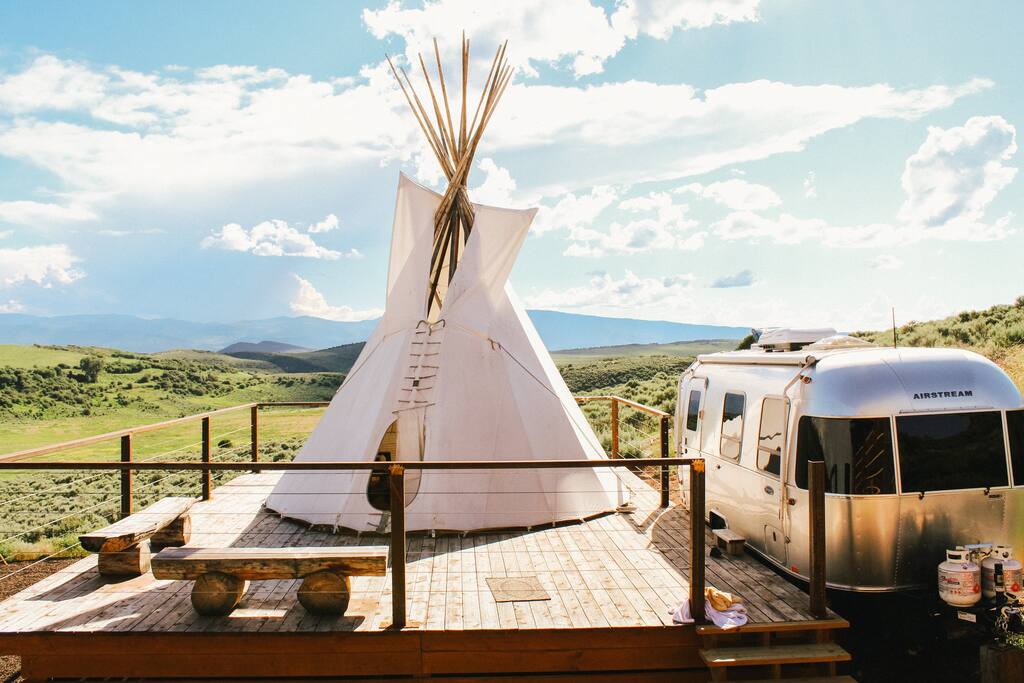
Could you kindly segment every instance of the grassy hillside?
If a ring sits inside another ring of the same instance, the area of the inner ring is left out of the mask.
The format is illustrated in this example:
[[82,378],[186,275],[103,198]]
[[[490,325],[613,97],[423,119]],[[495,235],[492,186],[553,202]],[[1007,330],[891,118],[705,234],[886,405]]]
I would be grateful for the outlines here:
[[[90,347],[66,346],[55,347],[0,345],[0,440],[4,453],[55,442],[253,401],[312,401],[329,400],[344,376],[333,373],[283,374],[276,367],[206,352],[171,352],[147,355]],[[100,366],[96,377],[89,377],[81,366],[85,359]]]
[[239,361],[250,361],[267,365],[280,372],[321,372],[348,373],[366,343],[359,342],[313,351],[294,352],[236,351],[229,352],[229,355]]
[[559,365],[586,360],[646,356],[668,356],[691,357],[701,354],[732,350],[736,348],[737,340],[707,340],[685,341],[662,344],[639,344],[573,349],[554,352],[552,356]]
[[[1024,391],[1024,296],[1020,296],[1013,304],[993,306],[979,311],[965,311],[943,319],[923,322],[913,321],[897,328],[898,341],[900,345],[937,347],[953,347],[968,348],[988,356],[1002,367]],[[887,345],[892,343],[892,330],[860,332],[854,334],[876,343]]]

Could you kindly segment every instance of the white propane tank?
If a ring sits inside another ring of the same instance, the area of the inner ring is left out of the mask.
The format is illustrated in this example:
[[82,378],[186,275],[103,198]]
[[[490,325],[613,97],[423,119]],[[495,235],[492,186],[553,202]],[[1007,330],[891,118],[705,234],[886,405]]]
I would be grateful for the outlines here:
[[963,607],[972,606],[981,600],[981,571],[979,566],[970,560],[970,552],[964,549],[946,550],[946,560],[938,566],[938,585],[940,598],[946,603],[952,606]]
[[1012,557],[1012,546],[996,545],[989,556],[984,559],[981,563],[983,596],[989,600],[996,598],[995,575],[995,566],[998,562],[1003,564],[1003,570],[1004,590],[1008,599],[1013,599],[1022,593],[1022,563]]

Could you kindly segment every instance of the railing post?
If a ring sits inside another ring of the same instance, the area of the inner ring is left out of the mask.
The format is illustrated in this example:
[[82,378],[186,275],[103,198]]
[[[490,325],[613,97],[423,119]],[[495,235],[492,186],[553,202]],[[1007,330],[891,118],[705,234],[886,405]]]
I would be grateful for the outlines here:
[[[259,426],[258,417],[259,405],[254,405],[251,409],[251,463],[258,463],[259,453]],[[254,473],[260,472],[259,467],[254,467],[252,471]]]
[[[132,490],[133,486],[132,471],[126,468],[121,470],[120,475],[120,512],[121,518],[129,517],[132,513]],[[121,437],[121,444],[120,459],[122,463],[127,463],[132,461],[132,441],[131,434],[126,434]]]
[[611,458],[615,459],[620,457],[619,450],[619,403],[617,399],[613,398],[611,400]]
[[[660,506],[667,509],[670,505],[670,469],[668,465],[663,465],[660,472],[661,498]],[[662,416],[660,423],[660,436],[661,458],[669,458],[669,422],[668,417]]]
[[[210,423],[210,417],[204,417],[201,422],[202,426],[202,452],[201,456],[202,462],[207,463],[211,462]],[[210,500],[211,496],[211,470],[205,468],[202,472],[202,500]]]
[[392,605],[393,609],[392,628],[399,629],[406,627],[406,547],[404,467],[398,464],[392,464],[389,469],[389,480],[391,523],[390,550],[392,577]]
[[705,521],[704,517],[705,499],[705,462],[702,458],[691,461],[690,480],[690,612],[697,624],[705,623]]
[[821,619],[827,617],[826,592],[825,501],[825,463],[821,461],[809,461],[808,465],[809,491],[809,536],[810,558],[810,613],[816,618]]

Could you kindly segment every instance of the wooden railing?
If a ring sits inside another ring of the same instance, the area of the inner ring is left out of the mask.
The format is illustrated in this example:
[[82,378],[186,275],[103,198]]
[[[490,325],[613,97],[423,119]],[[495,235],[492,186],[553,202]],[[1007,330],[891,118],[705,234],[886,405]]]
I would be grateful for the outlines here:
[[[261,409],[290,407],[311,408],[326,407],[330,402],[261,402],[242,404],[173,419],[43,446],[0,455],[0,464],[5,469],[37,469],[33,467],[26,467],[24,461],[30,458],[56,453],[120,438],[120,462],[134,465],[129,468],[121,468],[120,491],[121,502],[120,513],[122,517],[132,514],[133,490],[132,470],[147,469],[137,466],[141,463],[133,463],[133,436],[198,421],[201,426],[201,462],[210,464],[212,457],[211,418],[247,409],[250,411],[250,460],[255,465],[259,460],[259,413]],[[212,491],[212,468],[203,468],[201,475],[201,498],[209,501]],[[15,468],[6,465],[14,463],[23,463]],[[252,467],[252,472],[258,472],[260,468]],[[90,466],[79,469],[95,469]]]
[[[0,470],[117,470],[120,474],[120,513],[123,518],[133,512],[133,471],[199,471],[201,476],[201,496],[205,501],[212,497],[212,473],[216,471],[306,470],[373,470],[381,468],[378,462],[259,462],[259,411],[269,408],[323,408],[330,402],[260,402],[243,404],[160,422],[0,455]],[[670,506],[670,466],[689,466],[691,614],[702,624],[704,618],[703,597],[705,581],[705,458],[670,458],[669,428],[671,415],[665,412],[618,396],[577,396],[576,401],[583,402],[610,401],[612,441],[609,461],[578,460],[482,461],[443,461],[394,463],[390,467],[392,529],[391,540],[396,608],[395,624],[404,624],[405,580],[405,528],[404,507],[395,502],[404,500],[404,470],[463,469],[524,469],[621,467],[631,468],[653,466],[660,467],[660,504],[663,509]],[[823,461],[809,462],[809,485],[810,611],[817,619],[827,616],[825,582],[826,573],[825,544],[825,474]],[[201,424],[201,460],[197,462],[133,461],[133,437],[139,434],[197,421]],[[620,406],[626,406],[657,417],[660,422],[660,458],[621,458],[618,439]],[[250,463],[212,461],[211,418],[246,409],[250,411]],[[120,439],[120,461],[61,461],[27,462],[29,458],[56,453],[113,439]],[[402,603],[401,621],[397,610],[397,603]]]
[[[611,415],[611,444],[609,456],[614,459],[621,457],[619,436],[620,432],[620,406],[626,406],[657,417],[660,423],[660,453],[662,458],[668,458],[670,454],[670,440],[669,435],[671,415],[664,411],[621,397],[613,395],[602,395],[598,396],[575,396],[576,402],[583,403],[602,401],[610,401]],[[660,475],[661,507],[667,509],[670,505],[670,471],[668,465],[662,465]]]

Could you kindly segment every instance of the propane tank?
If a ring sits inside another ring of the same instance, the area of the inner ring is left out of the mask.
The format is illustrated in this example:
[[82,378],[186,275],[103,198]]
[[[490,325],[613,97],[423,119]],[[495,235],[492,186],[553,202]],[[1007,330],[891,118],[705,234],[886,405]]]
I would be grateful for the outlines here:
[[975,605],[981,598],[981,568],[970,559],[970,552],[964,549],[946,550],[946,560],[938,566],[938,585],[940,598],[949,605],[959,607],[965,607]]
[[1012,557],[1012,546],[995,545],[990,555],[981,562],[983,596],[989,601],[996,597],[997,589],[995,579],[995,565],[1001,562],[1003,571],[1003,587],[1007,598],[1011,600],[1022,594],[1022,565],[1020,561]]

